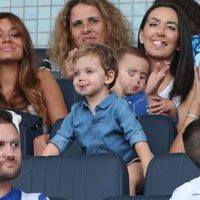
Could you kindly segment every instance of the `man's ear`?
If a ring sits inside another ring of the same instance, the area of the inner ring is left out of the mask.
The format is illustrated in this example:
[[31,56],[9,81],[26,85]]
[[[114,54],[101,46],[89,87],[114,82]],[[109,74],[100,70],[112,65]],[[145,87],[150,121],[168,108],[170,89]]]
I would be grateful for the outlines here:
[[139,33],[139,40],[142,45],[144,42],[143,34],[143,30],[140,30]]
[[106,74],[105,80],[105,84],[108,85],[112,83],[115,78],[115,74],[114,70],[109,70]]

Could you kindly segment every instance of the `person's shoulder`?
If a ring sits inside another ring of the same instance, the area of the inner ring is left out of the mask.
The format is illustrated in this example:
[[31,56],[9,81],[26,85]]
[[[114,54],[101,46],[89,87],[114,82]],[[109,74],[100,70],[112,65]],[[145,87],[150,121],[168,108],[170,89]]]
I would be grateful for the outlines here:
[[[196,177],[198,178],[193,179],[190,181],[185,183],[177,188],[176,189],[173,193],[172,198],[171,196],[170,200],[188,200],[192,199],[192,197],[194,193],[198,192],[198,191],[200,187],[200,177]],[[196,190],[197,187],[197,191]]]
[[51,76],[52,77],[51,73],[50,70],[44,67],[40,67],[39,69],[38,67],[37,74],[38,79],[42,80],[43,78],[50,77]]
[[[199,195],[200,195],[199,188],[200,188],[200,176],[196,178],[193,179],[189,182],[192,187],[194,188],[194,190],[196,190],[196,187],[199,193]],[[200,196],[199,197],[200,197]]]
[[58,86],[56,82],[56,80],[53,76],[51,72],[51,71],[46,68],[41,68],[37,70],[37,78],[38,78],[43,89],[46,89],[46,87],[51,88],[49,87],[54,87],[55,85]]

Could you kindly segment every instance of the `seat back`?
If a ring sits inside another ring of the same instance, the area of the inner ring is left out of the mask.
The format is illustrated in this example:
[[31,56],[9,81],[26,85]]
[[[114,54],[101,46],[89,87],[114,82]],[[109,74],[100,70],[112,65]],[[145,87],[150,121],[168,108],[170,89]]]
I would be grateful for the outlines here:
[[42,67],[42,60],[46,58],[47,56],[47,49],[45,48],[36,48],[35,50],[36,56],[37,62],[36,60],[37,67]]
[[157,156],[154,157],[150,163],[147,172],[144,190],[144,195],[148,196],[155,195],[167,195],[171,196],[173,192],[177,187],[190,180],[200,175],[200,171],[199,169],[186,154],[179,153],[175,153],[173,154],[169,154]]
[[41,192],[45,194],[50,197],[65,198],[69,200],[101,200],[109,196],[128,195],[129,191],[128,180],[128,175],[127,168],[125,164],[118,156],[111,154],[100,154],[96,155],[64,156],[58,156],[40,157],[28,156],[23,158],[22,165],[21,174],[13,181],[14,187],[19,188],[27,192]]
[[134,197],[130,196],[126,196],[112,197],[104,199],[105,200],[169,200],[170,197],[168,196],[139,196],[139,195]]
[[176,130],[176,126],[173,120],[170,118],[166,116],[160,115],[146,115],[138,117],[138,119],[140,122],[147,137],[148,143],[153,154],[156,155],[162,154],[164,153],[168,153],[171,145],[176,136],[177,132]]
[[81,100],[82,97],[78,94],[77,93],[74,88],[73,83],[73,81],[68,79],[56,79],[57,82],[60,88],[63,95],[66,106],[69,112],[70,112],[72,105],[76,102],[80,100]]

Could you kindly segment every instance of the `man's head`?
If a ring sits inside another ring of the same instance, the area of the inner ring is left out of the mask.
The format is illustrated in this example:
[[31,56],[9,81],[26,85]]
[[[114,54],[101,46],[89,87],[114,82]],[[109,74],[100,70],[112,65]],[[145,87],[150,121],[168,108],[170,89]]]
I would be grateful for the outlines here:
[[190,123],[186,128],[183,134],[183,139],[185,150],[188,155],[197,165],[200,169],[200,119],[199,119]]
[[7,111],[3,110],[0,109],[0,183],[9,181],[17,177],[20,171],[21,161],[21,156],[20,137],[18,131],[12,120],[12,114]]

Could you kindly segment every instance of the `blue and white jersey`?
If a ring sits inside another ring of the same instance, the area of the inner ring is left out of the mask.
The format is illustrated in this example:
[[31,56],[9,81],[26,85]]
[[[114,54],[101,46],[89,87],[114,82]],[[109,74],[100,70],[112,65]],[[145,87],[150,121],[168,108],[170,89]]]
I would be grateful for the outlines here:
[[1,200],[49,200],[49,199],[46,195],[39,193],[24,193],[23,191],[13,188],[12,189],[8,194],[1,198],[0,199]]

